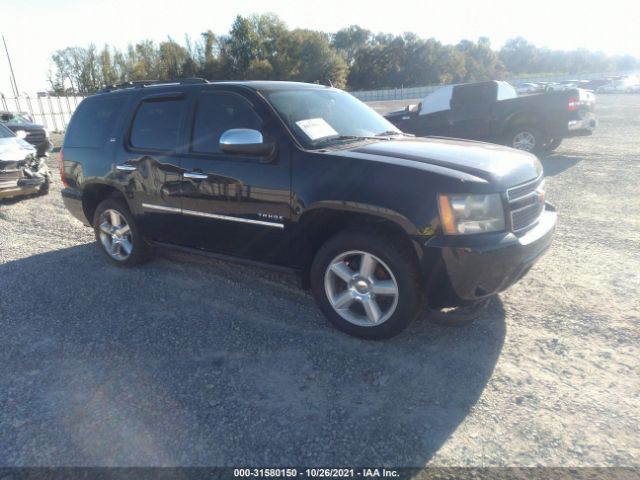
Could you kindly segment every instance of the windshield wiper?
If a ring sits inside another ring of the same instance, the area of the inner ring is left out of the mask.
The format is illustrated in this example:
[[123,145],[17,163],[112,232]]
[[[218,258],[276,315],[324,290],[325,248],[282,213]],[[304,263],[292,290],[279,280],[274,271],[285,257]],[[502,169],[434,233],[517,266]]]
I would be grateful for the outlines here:
[[380,140],[380,138],[374,137],[361,136],[349,135],[333,135],[335,136],[326,137],[318,140],[313,143],[316,145],[325,144],[331,142],[338,141],[350,140],[354,141],[367,140],[371,139]]
[[375,135],[375,137],[386,137],[398,135],[407,136],[409,135],[402,132],[394,130],[390,130]]

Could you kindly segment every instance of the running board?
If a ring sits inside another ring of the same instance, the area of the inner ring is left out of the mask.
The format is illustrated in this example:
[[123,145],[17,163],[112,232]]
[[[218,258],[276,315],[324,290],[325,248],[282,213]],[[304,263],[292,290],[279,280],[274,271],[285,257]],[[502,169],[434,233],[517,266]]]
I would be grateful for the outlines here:
[[302,274],[300,270],[270,263],[253,260],[235,256],[211,252],[206,250],[182,246],[164,242],[150,241],[152,246],[180,252],[227,262],[234,263],[279,272],[285,274],[294,275],[300,278]]

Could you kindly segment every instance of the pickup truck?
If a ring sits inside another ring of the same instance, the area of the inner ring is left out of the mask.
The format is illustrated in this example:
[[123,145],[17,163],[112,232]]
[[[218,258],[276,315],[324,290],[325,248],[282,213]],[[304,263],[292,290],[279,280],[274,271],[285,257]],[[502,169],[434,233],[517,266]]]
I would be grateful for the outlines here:
[[411,105],[402,110],[389,113],[385,117],[403,132],[423,136],[441,136],[486,141],[505,145],[537,154],[548,154],[560,145],[563,138],[590,135],[597,124],[594,112],[595,96],[586,90],[576,89],[530,95],[520,97],[509,83],[499,81],[444,86],[429,95],[418,105]]

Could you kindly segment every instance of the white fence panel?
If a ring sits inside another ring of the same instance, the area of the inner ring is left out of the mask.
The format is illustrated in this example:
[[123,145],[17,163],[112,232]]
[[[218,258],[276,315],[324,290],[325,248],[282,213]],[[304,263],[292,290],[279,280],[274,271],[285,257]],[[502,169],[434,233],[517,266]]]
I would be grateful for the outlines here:
[[83,98],[79,96],[65,97],[54,97],[50,96],[46,97],[31,97],[27,96],[15,97],[6,97],[0,94],[0,110],[12,112],[22,112],[27,113],[33,118],[35,123],[41,124],[51,131],[64,131],[75,109]]

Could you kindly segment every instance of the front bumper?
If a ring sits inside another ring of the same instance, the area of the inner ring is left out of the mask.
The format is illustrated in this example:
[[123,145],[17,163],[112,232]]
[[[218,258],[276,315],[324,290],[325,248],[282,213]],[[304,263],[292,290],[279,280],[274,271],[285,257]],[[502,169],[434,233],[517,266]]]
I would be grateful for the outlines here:
[[485,234],[470,236],[443,236],[433,237],[423,245],[423,271],[430,305],[437,307],[462,305],[472,303],[505,290],[522,278],[549,247],[551,243],[557,220],[555,209],[548,203],[537,225],[520,237],[510,233]]
[[31,165],[12,170],[0,170],[0,199],[32,194],[38,192],[45,183],[49,180],[50,172],[44,160],[39,160]]
[[0,175],[0,199],[9,198],[36,193],[45,182],[46,181],[45,177],[27,178],[22,178],[17,180],[3,181]]

